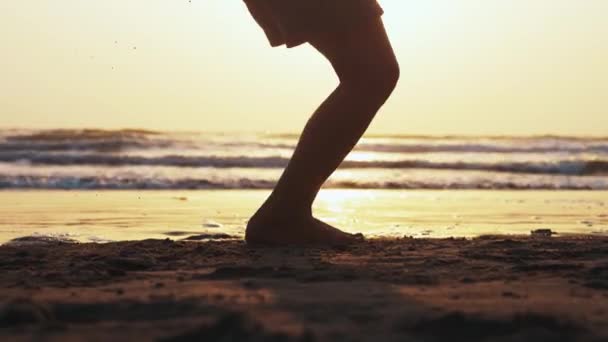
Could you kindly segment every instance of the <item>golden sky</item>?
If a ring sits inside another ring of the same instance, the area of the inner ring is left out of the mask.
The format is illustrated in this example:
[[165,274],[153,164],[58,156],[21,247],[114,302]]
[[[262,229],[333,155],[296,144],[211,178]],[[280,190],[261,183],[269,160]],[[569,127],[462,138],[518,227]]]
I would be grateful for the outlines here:
[[[335,86],[336,80],[328,64],[308,46],[290,50],[270,47],[240,0],[2,0],[0,4],[0,127],[136,127],[156,129],[298,132],[314,109]],[[419,134],[608,134],[608,0],[383,0],[385,20],[402,68],[402,79],[393,97],[370,128],[375,133]]]

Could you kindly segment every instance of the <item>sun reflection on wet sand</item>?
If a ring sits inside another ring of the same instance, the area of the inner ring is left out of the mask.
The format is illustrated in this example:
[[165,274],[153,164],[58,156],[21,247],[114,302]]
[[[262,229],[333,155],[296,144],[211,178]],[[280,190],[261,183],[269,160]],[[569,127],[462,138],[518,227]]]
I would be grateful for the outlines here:
[[[532,229],[547,228],[559,233],[608,234],[608,218],[605,214],[608,203],[606,192],[538,191],[460,191],[335,190],[321,191],[315,206],[315,215],[348,231],[364,233],[368,236],[469,237],[487,234],[529,234]],[[189,235],[205,233],[223,233],[242,236],[249,217],[268,194],[267,190],[212,190],[204,191],[0,191],[0,243],[15,238],[35,234],[95,242],[157,238],[179,239]]]

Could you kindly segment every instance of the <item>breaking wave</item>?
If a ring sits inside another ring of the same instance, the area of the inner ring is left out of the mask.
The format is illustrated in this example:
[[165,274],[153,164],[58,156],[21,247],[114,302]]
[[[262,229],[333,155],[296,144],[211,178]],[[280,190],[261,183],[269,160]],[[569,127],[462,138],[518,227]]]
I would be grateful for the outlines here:
[[[82,155],[30,152],[0,152],[0,162],[40,165],[91,165],[114,166],[162,166],[185,167],[238,168],[284,168],[288,162],[288,158],[278,157],[250,157],[186,156],[172,155],[156,157],[109,155],[99,154],[86,154]],[[377,161],[345,161],[340,168],[347,169],[380,168],[385,169],[423,169],[446,170],[477,170],[499,172],[574,175],[585,175],[608,174],[608,160],[564,160],[532,162],[528,161],[522,162],[507,161],[497,162],[469,162],[465,161],[449,162],[443,162],[413,159],[415,160]]]
[[[60,129],[56,130],[0,130],[0,188],[83,189],[184,189],[233,188],[252,189],[272,187],[281,169],[287,165],[289,156],[297,143],[297,135],[285,135],[181,132],[162,132],[136,129],[116,130],[87,129],[83,130]],[[407,188],[434,189],[438,188],[507,189],[605,189],[608,172],[608,138],[543,136],[533,137],[469,137],[459,136],[443,137],[421,136],[368,136],[356,148],[356,156],[345,161],[340,168],[354,174],[350,177],[332,180],[328,186],[354,188]],[[383,177],[371,179],[368,174],[382,172]],[[420,169],[415,179],[407,178]],[[438,173],[442,173],[441,180],[436,178]],[[167,174],[164,169],[175,169]],[[468,177],[472,173],[476,173],[476,177]]]
[[[272,189],[276,183],[272,180],[243,178],[229,179],[176,178],[114,177],[48,176],[29,175],[15,176],[6,176],[0,175],[0,189],[38,189],[131,190],[192,190],[215,189]],[[591,179],[580,181],[575,181],[562,177],[554,179],[513,179],[508,177],[503,179],[499,178],[477,178],[450,180],[443,179],[425,180],[418,179],[356,180],[330,180],[325,188],[358,189],[481,189],[504,190],[608,190],[608,181],[604,179]]]

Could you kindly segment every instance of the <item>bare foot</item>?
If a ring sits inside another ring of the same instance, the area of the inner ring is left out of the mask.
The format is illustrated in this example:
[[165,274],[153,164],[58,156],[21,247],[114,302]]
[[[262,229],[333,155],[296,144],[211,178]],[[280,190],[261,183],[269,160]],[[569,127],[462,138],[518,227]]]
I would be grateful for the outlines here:
[[341,246],[350,244],[364,240],[363,234],[350,234],[342,231],[311,216],[295,217],[287,217],[283,218],[269,215],[259,214],[253,216],[247,225],[246,234],[246,240],[248,244],[259,245],[279,246],[292,245],[312,245]]

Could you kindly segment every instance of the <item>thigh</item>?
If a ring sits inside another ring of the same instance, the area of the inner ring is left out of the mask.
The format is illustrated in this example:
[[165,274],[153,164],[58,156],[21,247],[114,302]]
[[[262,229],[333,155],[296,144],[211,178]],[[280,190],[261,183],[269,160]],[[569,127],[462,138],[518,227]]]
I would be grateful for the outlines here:
[[362,74],[375,72],[379,70],[394,69],[398,70],[398,64],[391,44],[381,17],[376,17],[364,21],[345,30],[339,30],[327,32],[320,32],[316,33],[309,39],[309,43],[329,60],[340,79],[344,79]]

